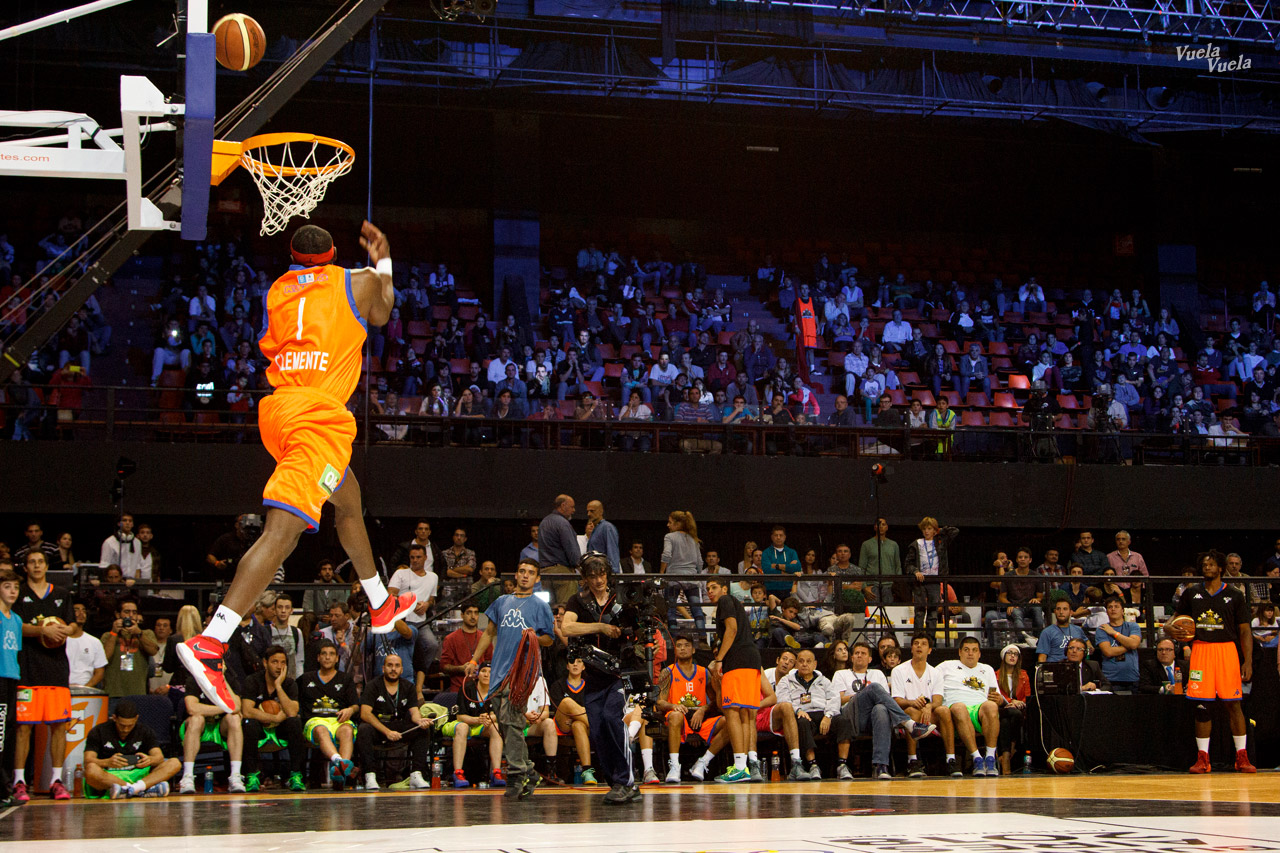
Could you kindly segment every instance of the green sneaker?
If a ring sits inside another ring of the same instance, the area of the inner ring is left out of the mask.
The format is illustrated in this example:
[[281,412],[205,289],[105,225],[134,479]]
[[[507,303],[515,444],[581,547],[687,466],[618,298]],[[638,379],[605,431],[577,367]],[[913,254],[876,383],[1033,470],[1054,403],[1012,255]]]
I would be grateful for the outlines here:
[[245,777],[245,791],[250,793],[261,791],[261,781],[260,772],[254,772]]
[[726,772],[715,778],[718,783],[728,783],[749,782],[751,778],[749,771],[731,766]]
[[306,788],[301,772],[293,772],[288,779],[286,786],[290,791],[297,792],[305,792]]
[[409,778],[407,776],[405,779],[387,786],[387,790],[410,790],[411,786]]
[[583,769],[581,777],[583,785],[593,786],[598,784],[595,773],[594,768],[589,767]]

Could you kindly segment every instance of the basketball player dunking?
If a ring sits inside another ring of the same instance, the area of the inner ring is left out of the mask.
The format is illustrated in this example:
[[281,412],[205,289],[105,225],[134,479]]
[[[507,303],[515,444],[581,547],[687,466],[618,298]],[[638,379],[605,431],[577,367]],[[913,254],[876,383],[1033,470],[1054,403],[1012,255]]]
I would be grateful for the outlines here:
[[259,421],[262,440],[277,465],[264,490],[264,504],[268,507],[262,536],[243,556],[227,594],[203,634],[187,639],[176,651],[209,700],[227,713],[235,713],[239,701],[228,685],[222,669],[226,645],[240,621],[272,579],[277,567],[292,553],[302,532],[316,532],[325,500],[334,503],[337,533],[370,600],[373,634],[386,633],[416,605],[414,594],[391,598],[377,573],[363,518],[359,485],[348,467],[356,422],[344,405],[358,384],[368,323],[379,327],[388,321],[393,304],[392,265],[387,238],[369,222],[363,222],[360,242],[376,267],[349,271],[332,263],[336,250],[329,232],[310,224],[297,229],[290,243],[294,265],[270,287],[266,306],[267,327],[258,345],[270,363],[266,374],[275,391],[260,404]]

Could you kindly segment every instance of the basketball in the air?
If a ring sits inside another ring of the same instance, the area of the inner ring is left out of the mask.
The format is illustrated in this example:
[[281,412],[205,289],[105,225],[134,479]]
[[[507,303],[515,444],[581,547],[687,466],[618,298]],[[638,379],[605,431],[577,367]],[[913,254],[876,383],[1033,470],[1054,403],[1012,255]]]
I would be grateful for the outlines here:
[[267,699],[262,702],[260,707],[263,712],[269,715],[275,715],[281,712],[281,705],[275,700]]
[[1063,774],[1069,773],[1073,771],[1075,762],[1072,753],[1066,749],[1062,748],[1055,748],[1048,754],[1047,763],[1049,767],[1054,773]]
[[1164,632],[1171,638],[1177,641],[1188,641],[1194,638],[1196,630],[1196,623],[1193,617],[1186,615],[1177,615],[1167,621],[1164,625]]
[[[55,641],[51,641],[41,634],[41,643],[47,648],[56,648],[65,644],[65,640]],[[64,625],[68,624],[63,619],[54,616],[50,616],[41,621],[41,626],[51,624]]]
[[228,69],[235,71],[245,71],[255,66],[263,57],[266,45],[265,33],[260,25],[251,17],[245,14],[233,13],[224,16],[215,23],[213,30],[216,41],[216,58],[219,64]]

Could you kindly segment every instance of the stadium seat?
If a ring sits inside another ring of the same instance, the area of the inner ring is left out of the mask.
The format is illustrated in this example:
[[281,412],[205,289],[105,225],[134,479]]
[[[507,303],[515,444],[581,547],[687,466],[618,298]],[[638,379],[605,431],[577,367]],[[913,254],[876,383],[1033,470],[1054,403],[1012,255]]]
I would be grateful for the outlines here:
[[1014,408],[1019,408],[1012,393],[1008,392],[1000,392],[998,391],[994,393],[994,404],[996,407],[1009,409]]
[[1030,386],[1030,381],[1026,375],[1017,373],[1013,373],[1008,376],[1007,386],[1012,390],[1029,390]]
[[983,413],[979,411],[967,410],[961,413],[961,426],[980,427],[985,426]]
[[990,426],[997,427],[1011,427],[1016,425],[1014,417],[1010,412],[1004,411],[992,411],[989,416]]
[[924,389],[916,389],[912,391],[912,399],[920,400],[927,409],[936,405],[936,401],[931,391]]
[[1058,394],[1056,398],[1059,405],[1062,409],[1070,409],[1074,410],[1079,408],[1077,398],[1072,394]]

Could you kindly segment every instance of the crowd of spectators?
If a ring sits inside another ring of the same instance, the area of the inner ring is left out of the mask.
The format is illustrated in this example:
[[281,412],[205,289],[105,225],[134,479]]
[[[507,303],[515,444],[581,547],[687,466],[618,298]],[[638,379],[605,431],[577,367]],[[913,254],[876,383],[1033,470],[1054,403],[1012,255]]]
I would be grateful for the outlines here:
[[[379,774],[404,776],[401,787],[424,787],[447,773],[428,763],[451,746],[453,767],[442,784],[503,786],[502,749],[483,687],[464,677],[492,601],[515,586],[498,568],[513,566],[516,555],[477,553],[463,528],[450,530],[448,543],[434,541],[428,520],[386,555],[391,591],[415,591],[420,607],[384,637],[369,634],[361,585],[348,577],[350,564],[322,560],[300,593],[265,592],[231,640],[226,666],[244,701],[238,714],[225,715],[204,700],[176,660],[175,645],[200,630],[211,612],[154,595],[161,568],[149,527],[126,515],[96,551],[101,567],[74,591],[50,585],[48,572],[83,566],[69,534],[47,542],[38,522],[26,526],[24,546],[12,551],[0,542],[0,579],[14,577],[24,637],[19,683],[51,695],[70,688],[102,690],[111,698],[119,736],[141,724],[141,744],[181,743],[182,761],[160,756],[133,769],[149,771],[114,781],[86,769],[85,779],[104,797],[163,796],[171,779],[182,794],[196,790],[196,759],[213,748],[227,751],[227,788],[235,793],[277,783],[298,792],[320,782],[378,788]],[[1180,692],[1158,667],[1139,667],[1149,568],[1128,531],[1116,531],[1110,551],[1082,530],[1070,548],[1049,547],[1039,556],[1024,546],[993,554],[989,585],[952,573],[949,553],[961,532],[929,518],[901,537],[882,518],[862,541],[837,542],[830,552],[789,544],[784,525],[771,527],[764,548],[746,542],[739,562],[704,545],[691,512],[671,512],[659,560],[646,560],[643,542],[622,536],[599,500],[588,502],[585,525],[575,526],[576,501],[561,494],[519,555],[540,565],[540,583],[557,616],[554,643],[544,650],[545,689],[530,706],[530,736],[543,743],[545,776],[557,779],[557,729],[542,723],[564,716],[559,732],[573,737],[578,780],[594,780],[589,747],[575,728],[573,685],[581,685],[582,663],[571,660],[559,617],[579,586],[573,568],[586,550],[602,553],[620,576],[657,575],[666,613],[662,648],[708,651],[711,631],[705,575],[738,574],[726,592],[743,603],[749,636],[778,660],[763,676],[778,692],[760,731],[795,735],[793,779],[820,778],[813,745],[824,740],[837,747],[837,777],[848,778],[848,743],[859,730],[876,735],[877,705],[893,700],[912,725],[937,726],[947,743],[945,772],[959,773],[955,741],[978,753],[972,734],[939,719],[927,657],[944,647],[1001,650],[991,681],[1003,699],[981,714],[998,714],[1002,736],[988,739],[986,751],[1006,774],[1021,742],[1027,664],[1081,661],[1084,689],[1162,693]],[[1243,591],[1254,611],[1254,640],[1266,648],[1277,645],[1280,539],[1275,550],[1248,575],[1240,554],[1227,554],[1223,581]],[[24,769],[33,725],[49,724],[59,781],[65,722],[19,719],[17,797],[27,797]],[[249,544],[240,525],[208,549],[211,574],[231,569]],[[149,696],[167,699],[177,737],[150,731],[136,717]],[[881,605],[914,611],[909,653],[898,645],[900,632],[884,625]],[[259,753],[288,749],[278,782],[262,770]],[[408,763],[387,770],[384,751],[403,739]],[[1195,576],[1190,566],[1170,600],[1155,603],[1171,611]],[[1166,637],[1156,646],[1157,660],[1181,656],[1183,650]],[[907,776],[924,775],[911,738]],[[308,748],[324,757],[324,774],[307,769]],[[973,772],[996,773],[979,754]],[[656,781],[651,754],[645,756],[646,780]],[[54,798],[67,797],[66,783],[55,782]],[[856,698],[869,685],[884,692]],[[643,752],[648,734],[633,731]],[[855,699],[844,723],[835,719]],[[708,756],[719,749],[710,736]]]

